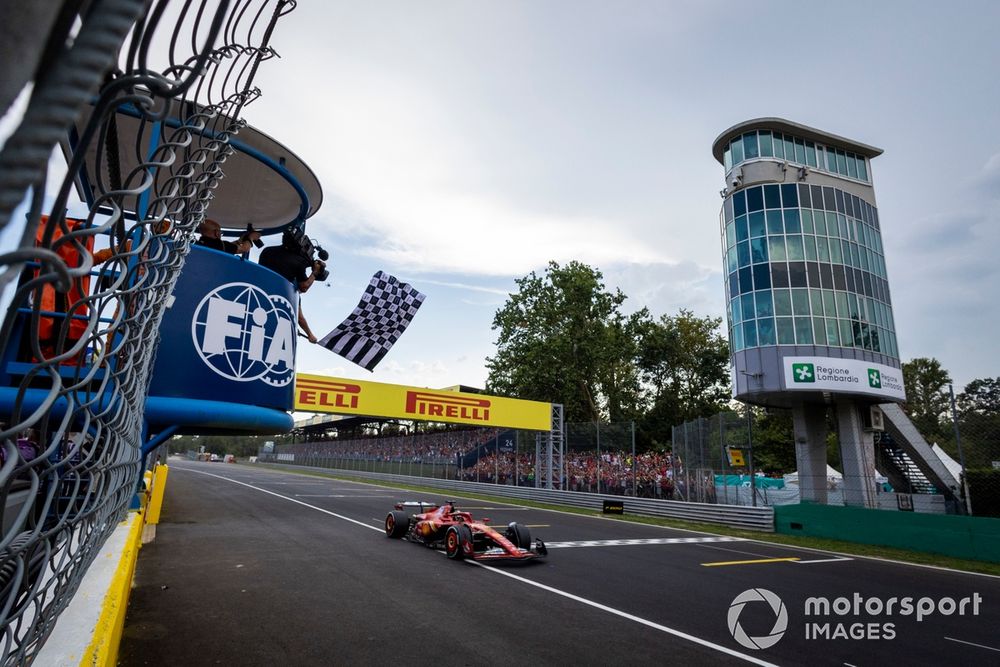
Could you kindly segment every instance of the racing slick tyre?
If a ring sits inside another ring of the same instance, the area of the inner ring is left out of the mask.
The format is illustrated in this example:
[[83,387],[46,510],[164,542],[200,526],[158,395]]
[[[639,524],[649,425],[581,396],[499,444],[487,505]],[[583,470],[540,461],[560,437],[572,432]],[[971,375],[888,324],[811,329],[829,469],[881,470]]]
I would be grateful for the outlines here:
[[471,549],[472,539],[471,531],[467,526],[461,525],[456,525],[448,528],[445,538],[445,548],[446,554],[449,559],[458,560],[465,558],[466,554],[466,548]]
[[402,538],[406,533],[409,527],[409,515],[401,511],[391,511],[387,516],[385,522],[385,532],[387,537],[392,538]]
[[530,549],[532,545],[530,530],[522,524],[513,522],[508,525],[507,533],[507,537],[516,547],[524,549]]

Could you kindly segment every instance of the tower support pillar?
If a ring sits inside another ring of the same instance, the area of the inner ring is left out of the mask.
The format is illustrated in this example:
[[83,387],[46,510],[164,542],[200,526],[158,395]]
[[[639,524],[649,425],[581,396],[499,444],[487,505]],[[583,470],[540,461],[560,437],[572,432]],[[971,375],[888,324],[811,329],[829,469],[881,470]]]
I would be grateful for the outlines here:
[[836,402],[838,433],[844,477],[844,505],[871,508],[877,507],[875,479],[874,443],[872,437],[864,431],[859,410],[859,405],[853,401],[846,400]]
[[800,496],[801,501],[826,504],[828,500],[827,457],[826,436],[827,438],[826,407],[818,404],[800,404],[792,409],[797,469],[799,478]]

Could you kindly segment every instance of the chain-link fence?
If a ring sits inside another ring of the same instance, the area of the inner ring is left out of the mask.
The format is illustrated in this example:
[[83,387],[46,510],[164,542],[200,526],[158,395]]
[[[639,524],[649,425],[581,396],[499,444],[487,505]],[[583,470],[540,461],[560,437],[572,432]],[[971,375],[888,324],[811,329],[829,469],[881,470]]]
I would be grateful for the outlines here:
[[[981,516],[1000,516],[1000,413],[991,409],[959,409],[939,420],[914,420],[914,425],[930,448],[930,453],[950,475],[944,489],[924,475],[926,465],[885,431],[865,431],[871,446],[860,449],[872,457],[860,463],[867,472],[862,480],[840,468],[835,428],[831,428],[829,445],[831,458],[821,481],[827,505],[845,505],[845,488],[852,486],[875,507],[943,513],[965,513]],[[746,415],[728,412],[705,419],[697,419],[672,428],[672,459],[668,473],[676,499],[744,505],[777,505],[798,503],[802,499],[794,452],[794,438],[790,421],[782,422],[783,428],[776,429],[773,421],[763,429],[766,414],[754,414],[749,421]],[[761,460],[772,462],[766,476]],[[775,468],[774,459],[785,461],[781,467]],[[760,455],[755,465],[754,452]]]
[[[140,480],[145,402],[161,320],[197,226],[203,220],[231,149],[228,141],[244,125],[238,119],[243,106],[260,95],[252,83],[259,63],[274,54],[267,45],[274,21],[294,4],[280,0],[249,2],[209,1],[194,10],[179,1],[176,12],[164,12],[168,3],[139,0],[46,3],[50,11],[32,12],[4,8],[4,29],[33,35],[30,49],[2,60],[3,80],[28,83],[21,120],[0,149],[0,229],[6,244],[0,259],[0,303],[4,312],[0,336],[0,483],[2,522],[0,545],[0,660],[5,665],[30,663],[104,542],[121,520]],[[49,188],[49,158],[59,142],[69,165],[62,181]],[[66,215],[75,189],[88,213],[76,220]],[[13,97],[0,100],[5,113]]]
[[[952,408],[950,422],[936,445],[946,465],[962,483],[964,510],[975,516],[1000,517],[1000,412],[991,405],[966,405]],[[996,378],[993,385],[1000,385],[1000,378]],[[964,467],[964,476],[960,474]]]
[[536,433],[513,429],[478,428],[474,429],[451,429],[429,432],[414,432],[402,435],[338,438],[329,440],[277,445],[260,451],[257,458],[262,462],[274,462],[351,471],[375,472],[485,483],[536,487]]
[[[754,411],[750,415],[728,412],[690,421],[673,428],[673,463],[670,472],[675,488],[675,497],[681,500],[739,505],[769,506],[800,503],[802,499],[799,473],[796,468],[793,431],[790,419],[779,420],[766,413]],[[828,464],[817,481],[825,496],[825,504],[845,505],[845,490],[853,484],[864,497],[875,506],[897,508],[897,493],[934,494],[935,488],[927,482],[922,486],[910,481],[917,477],[899,477],[908,481],[906,489],[894,489],[883,470],[895,470],[894,450],[884,445],[871,448],[875,458],[862,462],[862,468],[870,472],[862,479],[847,475]],[[941,497],[940,507],[920,506],[927,511],[946,511]],[[867,435],[877,442],[879,435],[870,431]],[[873,475],[875,484],[871,486],[868,474]],[[870,451],[862,448],[862,455]]]
[[[510,429],[467,429],[427,433],[276,445],[272,451],[260,451],[258,460],[331,468],[462,480],[482,483],[534,487],[539,485],[536,473],[539,458],[547,455],[536,433]],[[699,456],[707,444],[707,435],[697,449],[682,447],[681,454],[666,452],[636,452],[634,422],[605,423],[585,422],[565,424],[564,451],[554,459],[561,462],[558,487],[571,491],[715,503],[714,487],[703,478],[710,458]],[[696,426],[692,424],[685,433],[696,443]],[[690,463],[685,465],[690,450]]]
[[[493,428],[489,429],[451,429],[438,432],[275,445],[272,451],[261,451],[257,458],[263,462],[279,462],[330,468],[452,479],[490,484],[536,487],[542,482],[536,478],[539,458],[548,455],[537,433],[522,430]],[[634,423],[588,423],[565,425],[565,451],[554,457],[561,462],[559,487],[574,491],[655,497],[663,497],[655,469],[665,467],[669,454],[636,454]]]
[[[565,424],[559,488],[571,491],[704,503],[758,506],[793,504],[801,501],[799,477],[795,464],[794,441],[790,418],[775,421],[765,414],[725,412],[706,418],[699,418],[673,427],[670,451],[636,451],[634,422]],[[469,429],[277,446],[272,453],[262,453],[259,459],[324,467],[530,487],[537,486],[538,457],[544,455],[534,432],[500,429]],[[900,496],[920,511],[961,511],[947,506],[942,495],[886,437],[872,431],[874,459],[863,464],[874,473],[873,505],[886,508],[904,508]],[[994,414],[969,417],[959,422],[974,514],[1000,517],[1000,420]],[[829,505],[845,504],[845,487],[857,482],[829,464],[821,481]],[[957,481],[961,475],[956,437],[935,445],[935,451],[956,457],[945,461]]]
[[[747,438],[747,422],[745,418],[732,412],[724,412],[709,418],[699,418],[672,428],[672,446],[670,466],[666,473],[674,490],[673,498],[684,501],[735,504],[753,504],[750,487],[752,461]],[[746,493],[740,493],[746,487]]]
[[634,422],[605,423],[593,422],[567,423],[565,431],[564,488],[571,491],[621,495],[634,495],[638,492],[652,498],[655,493],[648,471],[648,462],[644,456],[642,461],[636,456]]

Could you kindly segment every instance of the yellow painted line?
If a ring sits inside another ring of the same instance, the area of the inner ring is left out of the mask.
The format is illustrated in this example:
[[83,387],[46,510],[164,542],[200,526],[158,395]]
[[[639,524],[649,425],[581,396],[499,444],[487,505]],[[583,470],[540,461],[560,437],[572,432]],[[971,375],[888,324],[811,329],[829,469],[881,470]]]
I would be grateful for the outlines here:
[[138,552],[141,546],[141,532],[144,523],[142,513],[132,513],[126,521],[131,521],[125,546],[108,591],[104,599],[101,612],[90,644],[86,649],[80,665],[90,667],[112,667],[117,664],[118,650],[124,626],[127,604],[135,569]]
[[757,559],[751,560],[729,561],[703,563],[700,565],[707,567],[753,564],[783,562],[791,562],[798,561],[799,557],[784,557],[780,558]]

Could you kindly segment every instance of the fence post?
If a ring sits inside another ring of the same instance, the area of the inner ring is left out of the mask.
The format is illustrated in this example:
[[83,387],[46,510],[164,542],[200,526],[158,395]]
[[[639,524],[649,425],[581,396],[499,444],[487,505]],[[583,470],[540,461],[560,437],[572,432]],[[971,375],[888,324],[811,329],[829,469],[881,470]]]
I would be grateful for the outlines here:
[[748,462],[751,485],[751,498],[753,507],[757,506],[756,498],[755,479],[754,461],[753,456],[752,431],[752,412],[750,404],[746,403],[747,415],[747,432],[748,454]]
[[728,492],[728,449],[726,445],[726,440],[724,432],[724,420],[721,412],[717,416],[719,423],[720,446],[722,459],[722,472],[724,495],[725,503],[729,505]]
[[966,465],[957,417],[956,402],[952,384],[949,383],[950,400],[951,408],[951,416],[956,439],[962,473],[962,478],[961,482],[962,488],[962,493],[965,499],[966,511],[969,516],[972,516],[971,500],[967,483]]
[[631,420],[631,439],[632,461],[632,497],[638,497],[637,486],[637,465],[635,439],[635,421]]
[[515,433],[514,462],[514,486],[520,486],[519,473],[519,459],[521,435],[521,431],[517,430]]
[[671,468],[672,472],[671,485],[671,500],[676,495],[679,479],[677,467],[677,458],[678,454],[677,447],[677,427],[672,425],[671,434]]
[[600,445],[600,434],[599,423],[595,421],[597,453],[597,487],[598,493],[603,493],[601,486],[602,486],[601,462]]
[[688,422],[684,422],[684,449],[685,453],[683,461],[683,470],[685,479],[684,498],[687,502],[691,502],[690,473],[690,456],[688,444],[689,440],[688,435]]
[[[705,470],[704,439],[705,420],[702,416],[697,419],[698,430],[699,452],[699,468],[703,471]],[[704,472],[700,472],[698,481],[699,499],[700,502],[706,502],[707,492],[704,476]]]

